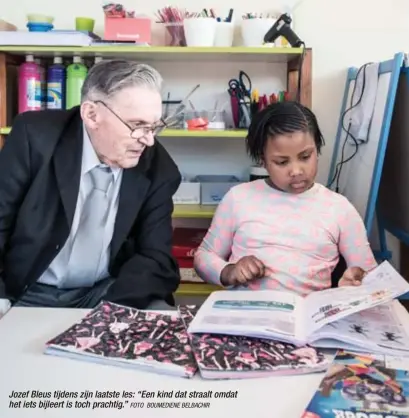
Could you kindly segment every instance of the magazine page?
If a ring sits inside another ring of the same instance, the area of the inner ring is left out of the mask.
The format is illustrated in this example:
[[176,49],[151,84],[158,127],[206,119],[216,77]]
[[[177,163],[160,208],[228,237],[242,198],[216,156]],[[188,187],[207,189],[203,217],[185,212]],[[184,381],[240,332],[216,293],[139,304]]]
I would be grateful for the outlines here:
[[[193,352],[203,378],[248,378],[263,377],[271,375],[286,375],[310,373],[326,371],[331,361],[326,357],[324,353],[309,346],[297,346],[293,344],[268,339],[231,335],[205,334],[189,334]],[[179,312],[187,329],[200,308],[196,306],[178,306]]]
[[408,292],[409,292],[409,284],[386,260],[375,269],[368,273],[360,286],[353,286],[334,288],[318,292],[313,292],[305,298],[306,302],[306,309],[308,321],[308,332],[311,334],[323,326],[352,314],[390,301]]
[[189,333],[206,333],[239,335],[253,337],[277,338],[283,341],[293,341],[295,336],[297,311],[302,309],[303,298],[295,294],[275,291],[245,291],[217,291],[212,293],[200,308],[189,326]]
[[373,353],[409,356],[409,337],[407,332],[395,309],[395,301],[352,314],[344,318],[328,324],[315,332],[308,341],[316,347],[335,348],[347,348],[352,349],[367,350]]
[[407,369],[399,369],[389,366],[386,356],[377,356],[370,354],[356,354],[345,351],[339,351],[332,364],[328,370],[319,387],[306,408],[302,418],[395,418],[407,418],[409,414],[409,385]]

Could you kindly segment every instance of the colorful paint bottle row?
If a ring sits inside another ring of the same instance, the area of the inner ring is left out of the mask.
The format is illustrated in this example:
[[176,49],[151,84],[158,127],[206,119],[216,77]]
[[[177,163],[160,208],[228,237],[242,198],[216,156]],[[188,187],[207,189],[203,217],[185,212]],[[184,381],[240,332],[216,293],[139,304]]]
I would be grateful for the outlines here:
[[73,56],[73,62],[65,68],[61,57],[55,57],[52,64],[46,69],[41,63],[41,60],[35,59],[33,55],[27,55],[24,63],[19,67],[18,86],[18,112],[33,111],[45,109],[69,109],[80,104],[81,100],[81,90],[89,69],[84,64],[82,58],[77,56]]

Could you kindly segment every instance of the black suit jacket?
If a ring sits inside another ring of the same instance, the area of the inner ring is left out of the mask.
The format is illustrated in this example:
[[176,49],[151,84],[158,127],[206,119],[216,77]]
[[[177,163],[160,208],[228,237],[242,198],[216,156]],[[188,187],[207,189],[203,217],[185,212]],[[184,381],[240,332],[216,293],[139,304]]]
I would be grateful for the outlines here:
[[[69,235],[73,219],[80,183],[83,133],[79,107],[68,111],[54,110],[22,113],[16,118],[11,132],[0,154],[0,297],[7,297],[13,300],[18,299],[31,283],[36,282],[62,248]],[[180,279],[178,267],[171,254],[172,234],[171,218],[173,210],[172,197],[181,183],[181,176],[176,165],[164,148],[157,141],[154,146],[145,150],[137,166],[123,171],[118,210],[111,246],[111,253],[109,269],[110,275],[116,279],[106,296],[107,300],[132,306],[142,309],[155,299],[162,299],[174,305],[172,293],[177,289]]]

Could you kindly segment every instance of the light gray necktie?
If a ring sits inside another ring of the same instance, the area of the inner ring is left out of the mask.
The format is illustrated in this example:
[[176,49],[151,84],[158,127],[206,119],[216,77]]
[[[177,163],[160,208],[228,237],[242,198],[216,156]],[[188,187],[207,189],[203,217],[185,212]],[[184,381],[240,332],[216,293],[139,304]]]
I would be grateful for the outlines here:
[[111,168],[99,165],[93,168],[89,173],[93,187],[85,201],[80,218],[77,232],[75,236],[68,266],[67,279],[63,287],[75,287],[92,286],[95,282],[97,278],[97,271],[103,249],[104,237],[104,232],[108,214],[110,200],[107,194],[110,185],[113,180],[113,174]]

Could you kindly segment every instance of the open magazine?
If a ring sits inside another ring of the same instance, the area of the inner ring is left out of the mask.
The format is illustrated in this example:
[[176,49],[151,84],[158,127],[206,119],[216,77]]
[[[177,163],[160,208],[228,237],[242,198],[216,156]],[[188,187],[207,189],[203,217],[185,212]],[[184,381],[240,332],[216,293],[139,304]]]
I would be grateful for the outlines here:
[[394,357],[376,355],[364,353],[353,353],[345,351],[339,351],[305,410],[301,418],[407,418],[409,414],[409,385],[407,363],[405,368],[401,368],[402,361],[396,361]]
[[[383,310],[389,314],[383,318],[383,334],[375,338],[375,330],[381,331],[378,320],[381,311],[374,312],[374,308],[386,304],[401,295],[409,292],[409,283],[386,261],[366,275],[361,286],[335,288],[312,293],[305,297],[292,293],[273,291],[214,291],[200,308],[188,329],[188,333],[208,333],[225,334],[274,339],[299,345],[309,344],[319,347],[321,342],[324,347],[340,348],[340,343],[349,344],[348,349],[352,346],[368,348],[371,342],[374,351],[389,352],[396,349],[400,354],[409,353],[409,339],[394,310],[393,305],[389,304]],[[365,315],[356,314],[371,308],[372,312]],[[349,332],[354,325],[356,330],[362,330],[367,332]],[[399,334],[399,344],[393,336]]]

